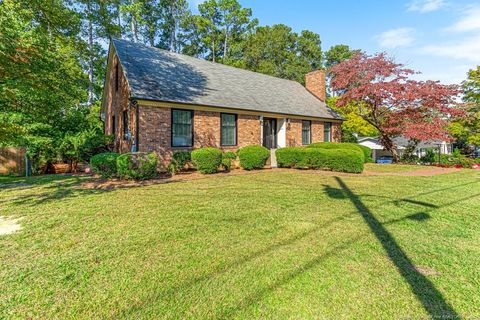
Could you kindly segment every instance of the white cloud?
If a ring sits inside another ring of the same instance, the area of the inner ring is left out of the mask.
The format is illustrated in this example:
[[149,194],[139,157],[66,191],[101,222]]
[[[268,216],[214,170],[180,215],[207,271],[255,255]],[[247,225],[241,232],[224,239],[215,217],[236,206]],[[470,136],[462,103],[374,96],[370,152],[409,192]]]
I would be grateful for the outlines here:
[[422,49],[423,52],[429,54],[448,57],[456,59],[464,59],[476,63],[480,63],[480,33],[478,35],[467,37],[460,40],[443,44],[431,45],[424,46]]
[[442,8],[445,4],[445,0],[413,0],[408,6],[408,11],[416,11],[422,13],[426,13],[436,11]]
[[450,31],[461,32],[480,30],[480,6],[471,6],[464,10],[462,18],[455,23],[451,26],[446,29]]
[[415,40],[413,34],[415,29],[409,28],[398,28],[389,30],[388,30],[380,34],[375,36],[375,40],[376,39],[380,47],[385,48],[394,49],[392,48],[405,47],[411,45]]

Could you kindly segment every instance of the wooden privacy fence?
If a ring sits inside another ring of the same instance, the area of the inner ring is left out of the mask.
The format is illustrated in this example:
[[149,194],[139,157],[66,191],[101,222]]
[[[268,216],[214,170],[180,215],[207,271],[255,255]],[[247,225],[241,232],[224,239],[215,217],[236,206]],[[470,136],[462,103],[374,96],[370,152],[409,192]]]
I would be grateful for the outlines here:
[[26,152],[25,148],[8,147],[0,148],[0,175],[6,175],[10,174],[19,175],[24,175],[26,169],[25,156]]

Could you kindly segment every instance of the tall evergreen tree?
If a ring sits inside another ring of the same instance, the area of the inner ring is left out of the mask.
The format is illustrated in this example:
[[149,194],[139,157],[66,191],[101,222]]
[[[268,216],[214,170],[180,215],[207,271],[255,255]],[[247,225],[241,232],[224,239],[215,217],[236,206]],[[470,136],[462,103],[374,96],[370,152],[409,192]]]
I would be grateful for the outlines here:
[[116,23],[115,2],[108,0],[80,0],[71,7],[78,10],[78,13],[81,18],[81,28],[80,37],[84,44],[80,43],[78,47],[82,55],[82,62],[87,72],[89,81],[88,90],[88,97],[87,104],[92,105],[94,101],[99,99],[103,77],[105,72],[106,62],[104,44],[108,42],[109,37],[120,35],[120,28]]
[[232,64],[234,59],[230,59],[230,53],[234,47],[235,53],[239,51],[242,44],[246,37],[254,28],[258,24],[258,20],[252,18],[252,10],[247,8],[242,8],[237,0],[208,0],[198,6],[199,15],[191,16],[184,25],[187,43],[184,52],[204,57],[209,60]]
[[305,74],[322,66],[322,57],[320,37],[316,34],[308,31],[303,31],[300,35],[292,31],[291,27],[281,24],[277,25],[261,27],[256,28],[255,32],[248,37],[243,47],[241,60],[236,63],[237,66],[254,71],[263,73],[304,83]]
[[174,52],[180,52],[182,48],[182,27],[186,26],[185,22],[191,15],[187,0],[160,0],[161,12],[161,19],[160,23],[161,29],[160,37],[161,35],[160,46]]

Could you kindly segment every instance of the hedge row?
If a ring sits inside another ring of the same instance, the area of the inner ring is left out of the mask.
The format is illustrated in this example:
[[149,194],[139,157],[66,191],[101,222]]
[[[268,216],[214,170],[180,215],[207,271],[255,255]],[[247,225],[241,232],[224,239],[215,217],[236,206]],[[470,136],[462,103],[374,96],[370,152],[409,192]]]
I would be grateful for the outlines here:
[[260,169],[264,167],[268,159],[270,154],[269,150],[261,146],[255,145],[240,148],[236,155],[234,152],[228,151],[224,153],[219,149],[211,147],[202,148],[192,151],[191,158],[195,168],[202,173],[207,174],[219,172],[218,171],[221,166],[227,171],[229,171],[231,167],[232,161],[238,157],[240,161],[240,165],[243,169],[248,170]]
[[331,170],[333,171],[355,173],[361,173],[364,168],[364,154],[358,149],[349,148],[341,149],[307,148],[298,147],[291,147],[279,149],[276,152],[277,163],[279,167],[294,168],[317,169]]
[[325,142],[321,142],[319,143],[315,143],[311,144],[306,148],[314,148],[331,149],[354,150],[360,150],[363,154],[363,159],[365,163],[369,162],[373,162],[372,154],[372,150],[370,148],[354,143],[345,143]]
[[109,178],[113,176],[118,176],[123,179],[130,179],[143,180],[153,178],[157,173],[156,169],[158,160],[155,153],[143,153],[139,152],[137,153],[127,153],[122,155],[115,153],[103,153],[93,156],[90,161],[90,164],[94,173],[98,174],[105,178]]

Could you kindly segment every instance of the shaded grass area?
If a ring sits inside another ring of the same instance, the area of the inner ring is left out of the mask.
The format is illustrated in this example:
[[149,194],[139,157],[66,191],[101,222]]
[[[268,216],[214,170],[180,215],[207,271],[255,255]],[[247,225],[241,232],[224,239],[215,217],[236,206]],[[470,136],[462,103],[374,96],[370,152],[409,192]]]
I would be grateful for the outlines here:
[[300,171],[290,172],[273,170],[244,176],[216,176],[206,179],[111,191],[83,189],[77,186],[88,177],[53,176],[0,182],[0,216],[23,216],[23,229],[18,233],[0,237],[0,284],[0,313],[6,317],[83,318],[333,318],[480,317],[480,247],[480,173],[470,170],[428,177],[326,175]]

